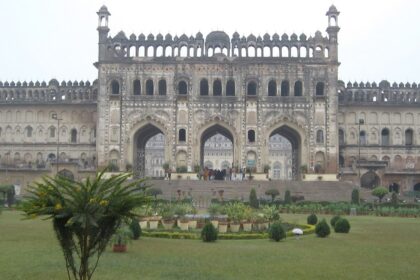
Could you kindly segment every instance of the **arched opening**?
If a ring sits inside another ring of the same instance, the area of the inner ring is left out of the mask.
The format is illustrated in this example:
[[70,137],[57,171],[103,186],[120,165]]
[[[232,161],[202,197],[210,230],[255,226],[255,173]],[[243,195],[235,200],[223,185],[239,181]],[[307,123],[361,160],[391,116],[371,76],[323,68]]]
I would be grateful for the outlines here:
[[413,130],[411,129],[407,129],[405,132],[405,145],[409,146],[413,145]]
[[222,94],[222,85],[220,80],[218,79],[216,79],[213,83],[213,96],[221,96]]
[[133,86],[133,95],[140,95],[141,93],[141,87],[140,80],[136,79],[135,81],[134,79]]
[[324,153],[319,151],[315,155],[315,160],[314,169],[315,173],[320,174],[326,173],[325,172],[325,157]]
[[249,130],[248,131],[248,143],[255,143],[255,130],[251,130],[253,129]]
[[389,187],[389,191],[390,193],[394,192],[398,194],[400,191],[400,185],[394,182],[390,184]]
[[362,175],[360,181],[361,179],[360,185],[361,183],[361,187],[365,188],[372,189],[380,185],[380,179],[378,175],[374,172],[372,171],[368,171],[368,172]]
[[200,95],[203,96],[208,96],[209,92],[209,88],[208,81],[207,79],[202,79],[200,82]]
[[324,94],[324,83],[322,82],[318,82],[316,85],[316,96],[323,96]]
[[119,94],[120,92],[120,86],[118,82],[118,81],[113,80],[111,83],[111,93],[114,94]]
[[250,81],[249,83],[248,81],[247,88],[247,95],[253,96],[257,95],[257,85],[255,81]]
[[[222,162],[228,162],[230,167],[234,164],[234,139],[232,133],[228,129],[221,125],[216,124],[206,129],[201,135],[200,140],[200,163],[202,167],[206,167],[205,163],[211,163],[211,165],[207,165],[207,167],[211,166],[211,169],[218,170],[222,171]],[[221,177],[221,175],[223,179],[224,174],[217,174],[220,176],[215,175],[216,179]]]
[[294,85],[294,96],[302,96],[303,92],[303,88],[302,83],[301,81],[296,81]]
[[339,129],[339,145],[343,145],[345,144],[344,133],[343,129]]
[[389,142],[389,130],[387,128],[383,128],[385,129],[382,129],[381,134],[381,144],[383,145],[387,145],[391,144]]
[[187,95],[188,93],[188,87],[186,81],[180,81],[178,84],[178,94],[183,95]]
[[324,135],[323,130],[317,130],[316,135],[316,143],[319,144],[323,144],[324,142]]
[[76,129],[72,129],[71,132],[71,141],[69,142],[73,143],[77,143],[77,131]]
[[289,82],[290,81],[284,80],[283,80],[281,84],[281,96],[289,96],[290,89]]
[[300,170],[299,170],[301,154],[301,138],[298,132],[287,125],[284,125],[274,130],[269,136],[269,146],[268,144],[269,160],[272,162],[280,162],[284,168],[285,172],[283,178],[287,180],[298,180],[299,178]]
[[179,130],[178,137],[178,141],[181,142],[185,142],[186,140],[186,130],[182,128],[182,129]]
[[165,81],[165,79],[161,79],[158,84],[158,87],[159,95],[166,95],[167,91],[166,79]]
[[420,192],[420,183],[418,183],[413,186],[413,191]]
[[277,85],[276,81],[272,80],[271,80],[268,85],[268,96],[276,96],[277,94]]
[[154,93],[154,87],[153,80],[150,79],[146,81],[146,95],[153,95]]
[[367,140],[366,133],[365,131],[360,131],[359,140],[360,145],[365,145],[367,144]]
[[343,168],[344,166],[345,168],[345,160],[343,156],[341,155],[339,155],[339,167]]
[[26,130],[26,136],[27,138],[31,138],[32,137],[33,129],[31,126],[27,126],[25,130]]
[[153,176],[155,170],[162,170],[162,165],[165,161],[165,137],[162,131],[157,127],[151,124],[147,124],[137,131],[134,136],[133,163],[133,171],[136,178],[147,176]]
[[273,163],[271,167],[271,179],[278,180],[293,180],[292,173],[292,145],[290,141],[282,135],[278,134],[275,134],[269,137],[268,147],[269,151],[269,161]]
[[235,96],[235,84],[234,80],[229,80],[226,85],[226,96]]

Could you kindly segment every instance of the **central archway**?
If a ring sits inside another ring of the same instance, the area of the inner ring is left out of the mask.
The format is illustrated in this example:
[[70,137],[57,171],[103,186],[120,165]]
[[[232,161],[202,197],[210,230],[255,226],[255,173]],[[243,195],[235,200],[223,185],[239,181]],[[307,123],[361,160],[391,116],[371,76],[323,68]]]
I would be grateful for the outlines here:
[[[219,124],[213,124],[215,125],[209,127],[202,132],[200,139],[200,166],[204,168],[206,164],[205,163],[205,145],[207,141],[207,140],[211,139],[217,141],[217,140],[218,139],[213,137],[219,134],[224,137],[225,137],[232,143],[231,148],[231,152],[232,152],[230,165],[232,165],[233,164],[235,159],[234,154],[234,137],[230,130],[223,126]],[[226,165],[226,163],[223,164]]]
[[274,138],[279,137],[279,139],[284,138],[287,140],[286,143],[282,143],[283,148],[291,149],[292,150],[285,154],[279,154],[279,158],[272,158],[274,165],[271,167],[274,173],[280,166],[286,167],[290,166],[291,170],[291,174],[283,177],[279,177],[279,179],[286,179],[299,180],[299,170],[301,154],[301,138],[298,132],[292,128],[286,125],[284,125],[273,130],[268,136],[267,142],[269,143]]
[[[154,173],[147,174],[146,170],[147,166],[146,162],[146,158],[149,154],[146,151],[147,148],[150,149],[150,147],[159,148],[164,151],[165,145],[165,136],[162,130],[154,125],[150,124],[146,124],[135,133],[134,138],[133,161],[133,169],[134,177],[138,178],[146,176],[154,176]],[[164,160],[156,160],[153,162],[157,162],[158,165],[162,166]],[[160,155],[164,157],[164,152],[159,152],[158,156]],[[157,143],[149,143],[149,140],[152,140]],[[154,157],[149,155],[150,159]]]

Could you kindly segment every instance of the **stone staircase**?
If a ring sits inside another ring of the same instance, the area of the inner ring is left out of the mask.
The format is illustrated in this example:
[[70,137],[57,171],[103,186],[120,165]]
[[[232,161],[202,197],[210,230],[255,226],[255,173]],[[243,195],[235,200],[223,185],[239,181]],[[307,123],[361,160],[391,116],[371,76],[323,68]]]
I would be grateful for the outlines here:
[[[269,189],[275,188],[279,190],[281,200],[286,190],[290,190],[292,195],[300,195],[304,196],[305,200],[316,201],[349,201],[351,198],[351,192],[357,186],[348,182],[337,182],[315,181],[311,182],[299,181],[216,181],[180,180],[152,180],[151,183],[154,187],[161,189],[163,193],[162,198],[175,200],[181,198],[192,197],[199,207],[206,207],[213,198],[220,198],[220,190],[223,190],[223,197],[225,200],[236,199],[247,201],[251,188],[255,188],[258,198],[271,199],[265,195],[265,191]],[[361,197],[363,197],[365,192],[369,193],[369,190],[361,190]]]

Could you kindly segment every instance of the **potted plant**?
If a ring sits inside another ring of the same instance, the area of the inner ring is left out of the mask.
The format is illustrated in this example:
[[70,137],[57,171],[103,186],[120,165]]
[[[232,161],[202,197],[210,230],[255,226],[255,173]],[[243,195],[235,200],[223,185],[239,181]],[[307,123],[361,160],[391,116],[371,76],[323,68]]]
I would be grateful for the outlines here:
[[197,211],[195,207],[189,204],[187,204],[186,211],[187,214],[190,215],[190,219],[188,221],[188,228],[191,229],[196,229],[197,227],[197,220],[195,216],[197,213]]
[[210,216],[210,220],[214,227],[217,228],[218,228],[219,220],[217,219],[217,215],[220,214],[220,205],[216,203],[213,203],[208,207],[208,211]]
[[247,232],[251,232],[252,230],[252,210],[249,206],[245,206],[244,208],[243,215],[243,221],[242,223],[243,231]]
[[252,219],[253,219],[254,223],[255,226],[258,231],[263,231],[268,229],[269,224],[267,219],[264,215],[263,213],[255,213]]
[[121,226],[123,227],[118,228],[112,239],[113,252],[126,252],[128,242],[130,242],[132,237],[132,233],[130,229],[126,226]]
[[153,211],[151,206],[148,204],[141,206],[141,208],[136,208],[136,213],[139,217],[139,224],[142,230],[143,229],[147,229],[148,225],[148,221],[152,215]]
[[188,220],[185,216],[187,212],[186,205],[183,203],[179,203],[175,205],[174,212],[178,219],[177,221],[177,225],[181,230],[186,231],[188,230],[188,224],[189,224]]
[[164,229],[168,230],[172,229],[175,223],[174,214],[174,212],[171,206],[167,204],[161,207],[160,214],[162,217],[161,222]]
[[280,217],[278,209],[273,205],[272,206],[266,205],[262,208],[263,217],[270,223],[280,220]]
[[231,203],[226,206],[226,210],[230,224],[230,228],[231,232],[238,232],[240,227],[240,223],[243,219],[244,205],[243,203],[235,202],[236,203]]

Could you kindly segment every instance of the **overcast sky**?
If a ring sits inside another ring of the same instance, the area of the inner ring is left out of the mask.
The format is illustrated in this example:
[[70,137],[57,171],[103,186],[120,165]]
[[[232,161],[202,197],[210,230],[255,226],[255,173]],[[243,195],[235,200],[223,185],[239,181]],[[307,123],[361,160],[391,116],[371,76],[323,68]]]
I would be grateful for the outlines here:
[[326,35],[327,19],[325,13],[333,3],[341,13],[338,22],[341,29],[339,33],[339,60],[341,64],[338,77],[345,81],[379,81],[384,79],[400,82],[420,82],[420,35],[419,22],[420,0],[384,0],[380,1],[364,0],[293,0],[289,1],[277,0],[230,1],[226,0],[169,0],[165,1],[153,0],[146,1],[110,0],[0,0],[0,29],[2,38],[0,46],[0,81],[49,80],[53,78],[60,80],[94,80],[97,75],[96,69],[93,65],[97,58],[97,17],[96,13],[103,4],[107,6],[111,14],[109,25],[112,37],[122,29],[128,37],[132,33],[138,34],[160,33],[164,35],[169,32],[173,35],[194,35],[199,31],[205,35],[214,30],[223,30],[231,36],[236,30],[240,35],[248,36],[251,32],[255,35],[291,33],[312,35],[318,30]]

